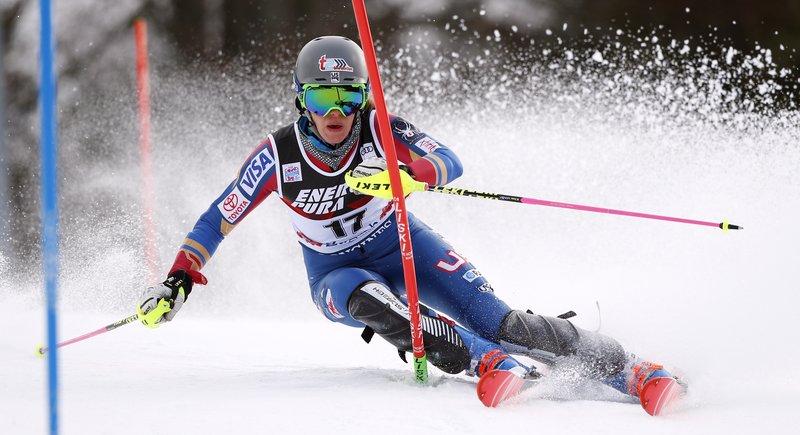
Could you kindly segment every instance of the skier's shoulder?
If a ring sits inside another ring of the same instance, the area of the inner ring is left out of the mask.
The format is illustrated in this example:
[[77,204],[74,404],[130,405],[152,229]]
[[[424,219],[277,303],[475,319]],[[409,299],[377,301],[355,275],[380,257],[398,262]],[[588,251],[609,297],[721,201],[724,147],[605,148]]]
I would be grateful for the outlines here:
[[[391,132],[395,138],[409,144],[426,135],[417,129],[417,127],[400,114],[388,113],[390,128]],[[369,110],[365,110],[362,121],[368,125],[378,134],[380,134],[381,126],[378,120],[376,108],[367,106]]]
[[398,139],[408,144],[412,144],[427,135],[418,129],[414,124],[405,118],[399,115],[392,115],[390,118],[390,124],[393,135]]
[[256,156],[260,154],[268,154],[271,158],[275,158],[275,153],[280,147],[284,147],[289,143],[293,143],[295,138],[295,128],[296,122],[293,122],[270,132],[267,137],[259,143],[251,153],[247,159],[249,161]]
[[274,138],[276,142],[283,142],[283,139],[290,137],[295,137],[295,130],[297,126],[298,120],[291,123],[283,126],[272,132],[270,136]]
[[242,186],[249,195],[253,195],[257,187],[261,187],[265,181],[271,186],[274,184],[270,179],[274,178],[278,147],[281,143],[287,143],[286,138],[294,135],[294,122],[276,130],[271,133],[256,146],[247,157],[241,167],[237,176],[236,184],[241,184]]

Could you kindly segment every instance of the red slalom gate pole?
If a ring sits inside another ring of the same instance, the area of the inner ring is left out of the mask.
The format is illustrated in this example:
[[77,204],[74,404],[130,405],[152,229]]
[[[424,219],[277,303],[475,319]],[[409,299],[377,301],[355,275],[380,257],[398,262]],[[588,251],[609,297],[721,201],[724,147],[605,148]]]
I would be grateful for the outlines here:
[[427,383],[428,377],[426,357],[423,342],[418,295],[410,232],[405,204],[405,198],[402,187],[396,153],[379,73],[376,56],[364,0],[352,0],[359,34],[364,52],[372,91],[376,107],[378,121],[380,128],[380,140],[386,153],[386,158],[396,216],[410,315],[410,322],[414,362],[415,380],[420,383]]
[[140,164],[143,183],[142,195],[144,208],[145,250],[149,282],[157,281],[158,268],[157,255],[155,245],[154,212],[154,185],[153,181],[150,130],[151,122],[149,74],[147,40],[147,27],[145,19],[139,18],[134,22],[134,29],[136,49],[136,62],[139,124],[140,130],[139,138],[140,146]]

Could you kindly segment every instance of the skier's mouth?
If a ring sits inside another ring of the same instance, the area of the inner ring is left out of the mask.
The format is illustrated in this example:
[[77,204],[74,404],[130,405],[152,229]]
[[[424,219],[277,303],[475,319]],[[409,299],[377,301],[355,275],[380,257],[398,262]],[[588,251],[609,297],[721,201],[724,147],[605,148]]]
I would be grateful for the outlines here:
[[325,128],[333,132],[338,132],[342,130],[344,126],[341,124],[328,124]]

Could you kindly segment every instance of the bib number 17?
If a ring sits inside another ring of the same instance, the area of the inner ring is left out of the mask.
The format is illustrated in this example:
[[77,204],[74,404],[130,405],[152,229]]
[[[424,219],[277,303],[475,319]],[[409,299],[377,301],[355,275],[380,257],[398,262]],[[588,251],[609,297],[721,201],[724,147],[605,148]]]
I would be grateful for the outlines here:
[[342,219],[333,221],[329,224],[323,226],[326,228],[330,228],[333,232],[336,238],[343,238],[348,236],[346,229],[348,226],[350,230],[350,235],[355,234],[362,228],[362,220],[366,211],[362,211]]

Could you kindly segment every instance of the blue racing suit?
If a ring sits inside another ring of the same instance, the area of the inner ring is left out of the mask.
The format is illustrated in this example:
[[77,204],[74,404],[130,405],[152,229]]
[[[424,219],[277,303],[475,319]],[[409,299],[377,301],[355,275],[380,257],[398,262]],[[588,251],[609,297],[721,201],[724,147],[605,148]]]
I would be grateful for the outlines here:
[[[359,140],[337,169],[332,168],[304,149],[302,142],[309,137],[304,118],[271,134],[247,159],[234,180],[199,219],[183,244],[171,271],[182,269],[205,281],[199,271],[211,257],[225,236],[270,194],[275,193],[292,211],[292,223],[302,248],[313,301],[329,320],[360,328],[364,325],[350,316],[347,305],[351,294],[360,284],[370,280],[382,282],[400,296],[406,293],[396,225],[392,202],[360,194],[348,189],[343,176],[367,158],[384,156],[374,110],[360,115]],[[409,214],[420,302],[426,306],[453,319],[483,337],[496,341],[500,324],[511,309],[494,294],[491,286],[478,270],[429,227]],[[399,160],[406,165],[417,180],[433,185],[445,185],[462,174],[462,166],[456,155],[448,148],[400,117],[391,116],[392,135]]]

